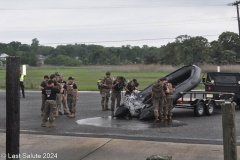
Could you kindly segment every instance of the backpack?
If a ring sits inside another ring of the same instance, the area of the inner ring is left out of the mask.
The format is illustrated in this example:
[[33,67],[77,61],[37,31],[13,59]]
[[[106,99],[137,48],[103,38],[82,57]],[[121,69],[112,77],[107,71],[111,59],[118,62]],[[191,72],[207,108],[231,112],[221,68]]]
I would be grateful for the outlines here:
[[101,90],[102,86],[101,87],[101,82],[103,78],[99,78],[101,79],[98,79],[97,84],[98,89]]

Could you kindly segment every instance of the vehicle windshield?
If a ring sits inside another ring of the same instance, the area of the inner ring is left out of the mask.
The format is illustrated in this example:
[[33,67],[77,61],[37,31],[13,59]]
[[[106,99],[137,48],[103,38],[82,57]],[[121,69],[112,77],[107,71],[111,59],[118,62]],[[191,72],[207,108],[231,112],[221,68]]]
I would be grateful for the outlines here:
[[226,75],[209,75],[209,79],[210,81],[214,80],[215,83],[237,83],[237,77],[236,76],[232,76],[228,75],[230,76]]

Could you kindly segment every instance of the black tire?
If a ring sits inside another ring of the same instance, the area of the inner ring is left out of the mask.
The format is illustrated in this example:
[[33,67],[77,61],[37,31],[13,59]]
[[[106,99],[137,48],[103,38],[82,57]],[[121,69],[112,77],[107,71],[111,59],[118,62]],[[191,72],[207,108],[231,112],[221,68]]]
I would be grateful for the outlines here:
[[213,114],[215,107],[215,103],[211,101],[210,103],[209,101],[209,104],[205,106],[205,111],[206,115],[211,116]]
[[194,108],[194,114],[198,117],[202,116],[204,113],[205,108],[205,104],[202,102],[198,102]]

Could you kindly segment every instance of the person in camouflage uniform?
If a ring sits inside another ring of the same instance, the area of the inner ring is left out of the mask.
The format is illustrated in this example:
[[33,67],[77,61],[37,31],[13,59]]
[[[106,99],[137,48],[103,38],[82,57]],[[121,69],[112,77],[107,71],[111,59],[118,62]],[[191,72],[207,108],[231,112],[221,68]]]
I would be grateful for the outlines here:
[[169,88],[167,86],[168,82],[167,84],[167,79],[166,78],[162,78],[161,81],[163,85],[164,97],[165,100],[161,103],[163,110],[163,119],[165,120],[169,119],[167,118],[168,108],[166,103],[167,103],[166,95],[169,93]]
[[111,102],[111,113],[112,117],[114,114],[115,104],[116,98],[117,100],[117,106],[115,107],[120,107],[121,96],[121,92],[123,88],[127,91],[129,92],[129,90],[128,90],[124,81],[125,80],[124,77],[120,76],[121,77],[117,77],[117,78],[113,83],[112,87]]
[[167,90],[165,91],[166,95],[166,109],[164,115],[165,113],[165,115],[164,119],[168,119],[171,120],[172,118],[173,101],[173,94],[175,89],[173,88],[171,83],[167,83],[166,81],[166,84]]
[[73,82],[74,78],[73,77],[69,77],[68,80],[67,85],[66,83],[64,90],[65,88],[65,93],[64,91],[65,97],[67,94],[67,104],[70,112],[67,116],[70,118],[74,118],[76,114],[76,102],[78,99],[78,92],[77,85]]
[[[63,106],[64,114],[64,115],[68,115],[69,114],[67,110],[66,102],[66,98],[64,93],[65,89],[61,95],[62,95],[62,99],[61,97],[62,101],[61,102]],[[66,84],[67,83],[64,79],[63,75],[60,75],[59,78],[59,83],[64,87]],[[61,104],[59,109],[58,107],[59,113],[59,115],[62,115],[61,108]]]
[[162,122],[163,120],[163,104],[165,100],[165,94],[163,88],[163,84],[161,80],[156,81],[153,85],[152,90],[152,99],[154,110],[155,119],[154,122],[160,121],[159,120],[159,118]]
[[[52,79],[54,83],[54,88],[58,89],[59,91],[61,89],[61,85],[57,82],[56,78],[57,78],[55,74],[52,74],[50,77],[51,81]],[[54,109],[54,110],[53,114],[54,112],[54,117],[58,118],[59,116],[57,113],[57,104]],[[60,103],[58,101],[58,95],[56,98],[56,104]]]
[[112,74],[108,71],[107,73],[106,71],[106,77],[103,78],[100,83],[101,89],[100,94],[101,92],[101,98],[102,96],[101,103],[102,108],[103,112],[105,110],[111,110],[108,107],[108,103],[110,96],[110,91],[112,87],[112,79],[110,78],[110,74]]
[[47,87],[46,87],[42,90],[42,94],[44,95],[46,100],[45,103],[45,110],[44,108],[45,113],[44,117],[42,121],[43,123],[41,125],[42,127],[46,127],[46,123],[48,120],[49,118],[49,127],[55,127],[56,125],[54,123],[54,113],[56,106],[56,95],[57,93],[61,93],[63,92],[63,88],[61,88],[61,90],[58,89],[54,87],[54,82],[53,80],[49,80],[48,83]]
[[[46,74],[44,77],[44,81],[42,81],[39,87],[41,90],[42,91],[46,86],[47,88],[47,83],[49,79],[49,78]],[[41,112],[41,116],[44,116],[45,112],[44,114],[45,104],[45,96],[43,95],[41,96],[42,98]]]
[[[61,111],[62,96],[62,94],[60,93],[57,94],[56,103],[57,103],[56,114],[56,115],[60,116],[58,115],[63,115]],[[57,72],[55,72],[56,80],[56,88],[59,89],[60,89],[59,86],[60,88],[60,84],[59,80],[60,74]]]

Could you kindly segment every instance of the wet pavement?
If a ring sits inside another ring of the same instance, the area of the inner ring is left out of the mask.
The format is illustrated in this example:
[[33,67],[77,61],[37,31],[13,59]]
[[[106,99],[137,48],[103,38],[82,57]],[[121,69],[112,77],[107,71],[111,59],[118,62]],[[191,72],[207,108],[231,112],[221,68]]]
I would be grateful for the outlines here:
[[[111,111],[101,111],[100,103],[101,99],[98,92],[79,92],[79,99],[77,103],[77,112],[75,118],[69,118],[65,115],[61,116],[55,120],[57,127],[53,128],[45,127],[47,128],[40,127],[42,119],[40,109],[41,105],[40,92],[26,92],[26,98],[21,98],[20,113],[21,113],[20,117],[21,133],[26,133],[46,135],[76,136],[108,138],[116,138],[136,140],[144,140],[166,142],[189,143],[221,144],[222,144],[222,118],[220,109],[216,109],[212,116],[195,117],[192,109],[173,109],[173,121],[167,121],[154,123],[153,121],[142,121],[137,118],[114,118],[110,117]],[[0,93],[0,131],[5,132],[6,120],[6,93],[2,91]],[[239,146],[240,140],[240,132],[238,128],[240,128],[240,110],[236,110],[236,120],[237,140]]]
[[137,118],[127,117],[123,118],[119,118],[108,116],[104,117],[98,117],[83,119],[77,121],[78,124],[81,125],[86,125],[99,127],[112,128],[122,129],[133,130],[148,130],[152,128],[159,128],[172,127],[176,127],[185,126],[189,124],[176,120],[174,120],[160,121],[156,123],[154,123],[150,121],[139,121],[139,119]]

